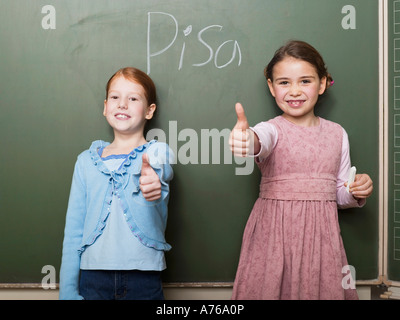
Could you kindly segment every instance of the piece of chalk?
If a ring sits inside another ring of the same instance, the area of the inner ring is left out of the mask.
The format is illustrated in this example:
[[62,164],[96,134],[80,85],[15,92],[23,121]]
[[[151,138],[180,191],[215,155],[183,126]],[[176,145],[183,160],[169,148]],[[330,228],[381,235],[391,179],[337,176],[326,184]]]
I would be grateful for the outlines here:
[[351,192],[349,190],[350,184],[354,182],[356,173],[356,167],[353,166],[349,171],[349,176],[347,184],[347,192]]

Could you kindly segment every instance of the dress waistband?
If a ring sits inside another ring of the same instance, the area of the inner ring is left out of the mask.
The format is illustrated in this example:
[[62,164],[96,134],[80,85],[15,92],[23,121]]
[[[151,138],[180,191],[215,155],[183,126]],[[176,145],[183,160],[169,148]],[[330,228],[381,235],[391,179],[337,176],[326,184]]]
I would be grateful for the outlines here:
[[336,201],[336,177],[330,174],[317,174],[313,175],[295,174],[290,174],[286,175],[282,175],[274,177],[262,177],[259,198],[285,200],[315,200]]

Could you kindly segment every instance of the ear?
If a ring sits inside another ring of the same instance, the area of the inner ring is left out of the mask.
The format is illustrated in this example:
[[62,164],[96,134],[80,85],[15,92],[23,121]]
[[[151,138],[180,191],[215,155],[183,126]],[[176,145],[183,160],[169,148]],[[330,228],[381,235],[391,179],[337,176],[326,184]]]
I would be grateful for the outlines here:
[[273,81],[272,83],[271,79],[269,79],[267,80],[269,89],[273,97],[275,97],[275,91],[273,85]]
[[107,109],[106,102],[107,104],[107,100],[104,100],[104,104],[103,115],[106,116]]
[[154,104],[151,104],[151,105],[147,107],[145,118],[148,120],[152,119],[153,116],[156,109],[156,104],[152,103]]
[[320,84],[319,95],[321,95],[325,92],[327,85],[327,77],[324,77],[320,80]]

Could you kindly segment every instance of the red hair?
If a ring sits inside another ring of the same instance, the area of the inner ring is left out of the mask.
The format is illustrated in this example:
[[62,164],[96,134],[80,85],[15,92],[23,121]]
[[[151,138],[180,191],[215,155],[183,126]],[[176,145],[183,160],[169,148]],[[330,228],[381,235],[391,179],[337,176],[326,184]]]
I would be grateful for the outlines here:
[[121,76],[128,80],[139,84],[143,87],[148,104],[148,105],[155,104],[157,99],[156,94],[156,89],[155,85],[153,81],[147,74],[140,70],[136,68],[130,67],[126,67],[120,69],[113,75],[111,77],[108,81],[106,87],[106,101],[108,98],[108,94],[112,81]]

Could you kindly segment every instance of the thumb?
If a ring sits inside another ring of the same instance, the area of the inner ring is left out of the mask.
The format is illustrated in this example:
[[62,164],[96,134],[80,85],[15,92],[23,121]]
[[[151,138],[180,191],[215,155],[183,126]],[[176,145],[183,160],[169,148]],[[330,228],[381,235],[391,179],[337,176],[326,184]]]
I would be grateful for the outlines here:
[[141,175],[145,175],[152,171],[153,170],[149,162],[149,158],[147,153],[144,153],[142,156],[142,162]]
[[245,130],[249,128],[249,126],[245,112],[243,107],[240,103],[236,103],[235,108],[235,109],[237,116],[237,122],[234,128],[235,129],[240,129]]

